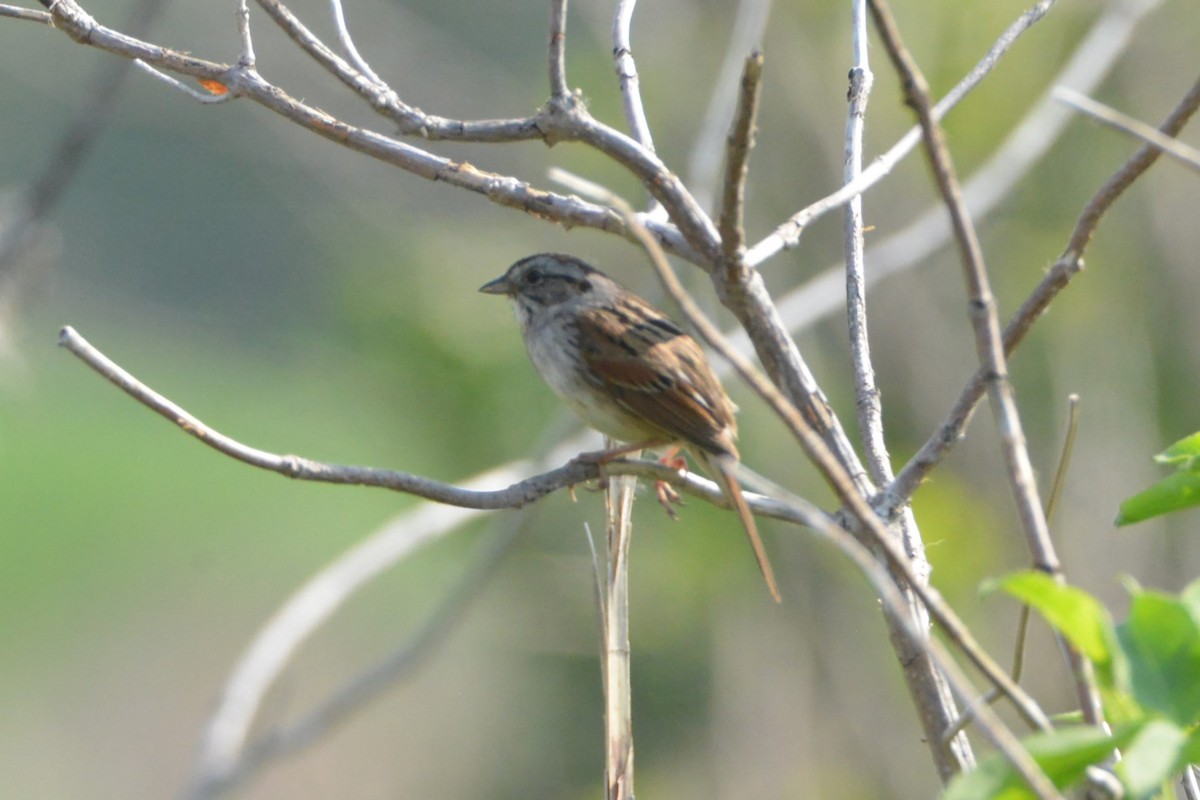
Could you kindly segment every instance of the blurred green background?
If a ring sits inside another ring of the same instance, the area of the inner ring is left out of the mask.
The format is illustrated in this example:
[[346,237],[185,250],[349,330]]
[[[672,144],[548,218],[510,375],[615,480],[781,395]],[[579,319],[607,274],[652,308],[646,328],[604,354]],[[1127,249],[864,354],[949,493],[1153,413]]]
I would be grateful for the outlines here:
[[[0,326],[0,771],[8,798],[146,798],[170,796],[186,781],[198,739],[230,667],[265,619],[313,572],[414,502],[386,492],[291,482],[212,453],[138,406],[55,346],[58,326],[69,323],[136,375],[219,429],[254,446],[338,462],[397,468],[453,482],[533,452],[564,415],[527,363],[509,310],[474,290],[519,257],[542,249],[577,252],[649,297],[660,296],[653,276],[632,246],[589,230],[566,231],[344,151],[244,101],[208,107],[134,72],[95,150],[31,255],[4,279]],[[938,785],[872,596],[856,573],[801,530],[763,523],[787,602],[773,608],[733,518],[693,501],[671,525],[652,502],[641,502],[632,558],[632,632],[637,791],[647,797],[929,797]],[[548,497],[463,619],[416,674],[304,753],[265,768],[237,797],[474,798],[601,796],[602,716],[591,568],[582,523],[603,527],[599,496]],[[1200,573],[1195,512],[1117,532],[1110,526],[1119,501],[1157,478],[1150,454],[1200,427],[1199,182],[1183,168],[1162,162],[1120,202],[1093,244],[1086,271],[1058,301],[1012,364],[1035,465],[1052,474],[1069,392],[1083,396],[1082,430],[1055,531],[1070,578],[1122,610],[1118,573],[1173,591]],[[347,2],[358,47],[407,102],[442,116],[477,118],[529,115],[545,100],[546,3]],[[768,75],[748,194],[750,241],[839,183],[849,49],[847,4],[778,3],[764,41]],[[869,298],[874,350],[894,457],[909,456],[941,420],[975,362],[954,252],[944,247],[919,268],[881,283]],[[918,495],[916,510],[935,568],[934,579],[1002,661],[1007,661],[1016,610],[1000,597],[978,598],[979,581],[1027,563],[985,408],[965,441]],[[407,637],[446,594],[496,527],[487,517],[416,555],[353,601],[303,651],[265,710],[266,723],[288,720]],[[1115,133],[1076,119],[1049,155],[980,227],[1001,307],[1007,317],[1060,252],[1081,205],[1135,146]],[[0,189],[7,204],[46,168],[50,149],[108,58],[43,27],[0,18]],[[734,3],[677,0],[638,7],[632,42],[659,154],[682,175],[732,26]],[[1099,4],[1064,0],[946,122],[961,171],[968,176],[1035,101],[1100,11]],[[1170,0],[1146,18],[1097,97],[1156,124],[1195,78],[1194,6]],[[905,0],[894,8],[910,45],[939,95],[956,82],[1027,3]],[[434,151],[545,186],[547,166],[560,165],[637,197],[637,184],[580,146],[435,144]],[[382,132],[390,128],[306,59],[252,8],[260,72],[299,98]],[[569,78],[601,119],[621,127],[609,36],[611,4],[575,0],[568,33]],[[759,402],[736,386],[747,464],[826,505],[830,497]],[[237,57],[231,3],[169,2],[148,38],[217,61]],[[934,200],[921,157],[911,157],[865,199],[873,242],[899,229]],[[853,391],[841,314],[797,333],[820,382],[853,433]],[[782,294],[840,260],[841,219],[832,214],[764,270],[772,290]],[[911,123],[877,47],[867,155],[883,152]],[[1053,712],[1070,707],[1071,695],[1050,636],[1034,631],[1028,682]],[[83,5],[104,24],[121,25],[131,3],[97,0]],[[326,3],[306,0],[292,8],[331,41]],[[695,270],[684,270],[705,305],[716,305]]]

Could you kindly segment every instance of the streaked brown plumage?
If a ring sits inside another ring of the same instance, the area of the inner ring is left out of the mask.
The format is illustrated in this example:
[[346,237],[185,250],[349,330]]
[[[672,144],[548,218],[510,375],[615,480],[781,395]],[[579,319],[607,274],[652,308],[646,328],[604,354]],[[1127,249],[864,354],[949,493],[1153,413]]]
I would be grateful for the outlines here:
[[614,439],[636,446],[625,450],[681,444],[711,473],[740,517],[773,598],[780,599],[774,576],[751,514],[734,475],[737,461],[735,408],[712,371],[700,346],[662,313],[580,259],[567,255],[547,253],[529,256],[513,264],[505,274],[480,288],[483,293],[507,295],[512,299],[532,363],[551,387],[587,424]]

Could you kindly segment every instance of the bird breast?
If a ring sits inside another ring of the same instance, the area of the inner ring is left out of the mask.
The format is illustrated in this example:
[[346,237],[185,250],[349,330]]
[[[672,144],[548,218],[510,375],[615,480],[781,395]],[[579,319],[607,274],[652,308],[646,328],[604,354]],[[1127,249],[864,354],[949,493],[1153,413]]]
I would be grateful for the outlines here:
[[589,426],[614,439],[624,442],[638,442],[655,437],[656,432],[637,417],[624,411],[610,398],[603,396],[600,390],[584,377],[585,367],[580,359],[579,330],[572,320],[573,313],[564,310],[560,314],[551,309],[545,309],[543,313],[532,315],[524,326],[523,336],[531,362],[556,394]]

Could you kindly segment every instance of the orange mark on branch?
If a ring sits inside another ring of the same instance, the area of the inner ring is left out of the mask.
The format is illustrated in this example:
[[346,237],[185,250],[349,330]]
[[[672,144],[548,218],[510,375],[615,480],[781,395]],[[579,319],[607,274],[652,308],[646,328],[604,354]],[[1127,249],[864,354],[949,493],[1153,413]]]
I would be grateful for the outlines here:
[[198,81],[204,88],[214,95],[224,95],[229,93],[228,87],[216,80],[200,78]]

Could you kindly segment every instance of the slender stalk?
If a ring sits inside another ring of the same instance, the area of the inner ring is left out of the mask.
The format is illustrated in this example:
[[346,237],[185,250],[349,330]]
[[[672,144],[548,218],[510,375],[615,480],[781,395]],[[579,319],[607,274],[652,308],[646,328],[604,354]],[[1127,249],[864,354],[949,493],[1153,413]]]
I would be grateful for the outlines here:
[[634,754],[632,721],[630,662],[628,569],[632,524],[632,507],[637,481],[633,476],[610,479],[606,495],[607,537],[604,601],[602,608],[604,637],[602,674],[604,683],[605,711],[605,800],[634,800]]

